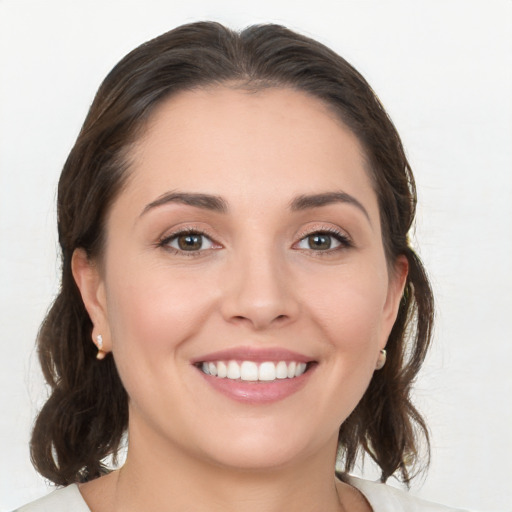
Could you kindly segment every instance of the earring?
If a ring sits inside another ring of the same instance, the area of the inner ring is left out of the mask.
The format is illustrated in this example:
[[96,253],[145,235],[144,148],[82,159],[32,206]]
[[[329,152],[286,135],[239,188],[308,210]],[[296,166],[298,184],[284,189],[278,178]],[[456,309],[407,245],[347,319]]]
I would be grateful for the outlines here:
[[98,350],[96,357],[99,361],[105,358],[106,354],[107,353],[103,351],[103,339],[101,334],[96,335],[96,343]]
[[379,357],[376,366],[376,370],[379,370],[383,368],[386,362],[387,354],[386,350],[384,349],[382,349],[379,354]]

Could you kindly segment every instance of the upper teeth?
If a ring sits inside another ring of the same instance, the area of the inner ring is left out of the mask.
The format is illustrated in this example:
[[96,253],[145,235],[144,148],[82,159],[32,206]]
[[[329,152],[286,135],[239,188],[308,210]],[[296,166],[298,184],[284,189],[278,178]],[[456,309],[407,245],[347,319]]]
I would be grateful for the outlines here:
[[306,363],[300,362],[289,362],[281,361],[277,363],[268,361],[259,364],[252,361],[244,361],[240,363],[232,360],[226,363],[222,361],[212,362],[202,362],[201,369],[204,373],[221,378],[226,378],[235,380],[240,379],[246,381],[273,381],[277,379],[282,379],[298,377],[304,373],[306,369]]

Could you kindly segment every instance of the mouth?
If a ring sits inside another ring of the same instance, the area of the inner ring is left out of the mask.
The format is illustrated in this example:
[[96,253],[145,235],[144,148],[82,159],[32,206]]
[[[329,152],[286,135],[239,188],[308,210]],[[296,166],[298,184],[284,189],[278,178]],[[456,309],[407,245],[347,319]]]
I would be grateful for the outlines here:
[[268,404],[282,400],[296,393],[306,386],[319,363],[306,355],[284,349],[272,348],[237,347],[231,349],[203,355],[192,361],[198,372],[203,378],[204,382],[214,390],[233,400],[247,404]]
[[200,362],[196,365],[205,375],[209,375],[221,379],[226,379],[250,382],[271,382],[279,380],[292,379],[298,378],[306,372],[314,362],[288,361],[266,361],[260,362],[249,360],[239,361],[235,360],[217,361],[206,361]]

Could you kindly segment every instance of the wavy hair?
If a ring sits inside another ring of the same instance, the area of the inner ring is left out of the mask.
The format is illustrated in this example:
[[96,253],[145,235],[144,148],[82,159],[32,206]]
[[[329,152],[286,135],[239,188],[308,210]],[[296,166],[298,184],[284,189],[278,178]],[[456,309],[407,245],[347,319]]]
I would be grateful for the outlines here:
[[406,255],[409,271],[397,318],[387,343],[388,361],[383,370],[375,372],[368,389],[355,409],[339,429],[338,460],[346,472],[352,469],[361,453],[367,453],[380,466],[382,482],[395,473],[407,484],[421,461],[419,445],[425,439],[427,462],[429,455],[428,429],[411,400],[411,389],[430,343],[434,313],[432,292],[421,262],[411,247],[407,237],[415,216],[416,194],[414,179],[398,133],[377,97],[363,77],[339,55],[318,42],[277,25],[257,25],[237,33],[214,22],[198,22],[176,28],[138,47],[120,61],[101,84],[77,139],[63,168],[58,187],[58,230],[62,261],[61,289],[41,326],[38,338],[38,354],[51,393],[35,421],[31,441],[31,455],[34,466],[45,477],[60,485],[93,479],[107,472],[105,457],[116,455],[128,423],[128,398],[110,353],[104,361],[97,361],[91,339],[92,325],[71,272],[71,257],[76,248],[83,248],[90,258],[100,258],[104,244],[105,220],[110,207],[122,189],[129,172],[128,151],[143,131],[149,116],[162,101],[181,91],[224,84],[255,90],[273,87],[287,87],[304,92],[323,101],[356,135],[364,148],[379,206],[385,252],[390,267],[399,255]]

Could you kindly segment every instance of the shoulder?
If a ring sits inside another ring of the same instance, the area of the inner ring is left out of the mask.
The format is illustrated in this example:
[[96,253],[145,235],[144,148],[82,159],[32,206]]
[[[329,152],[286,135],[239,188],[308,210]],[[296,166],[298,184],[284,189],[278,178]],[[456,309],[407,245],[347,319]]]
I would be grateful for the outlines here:
[[357,489],[365,496],[375,512],[465,512],[457,509],[426,501],[413,496],[402,490],[381,483],[373,482],[350,476],[344,475],[343,480]]
[[81,495],[77,485],[75,484],[59,489],[35,501],[15,510],[14,512],[91,512]]

